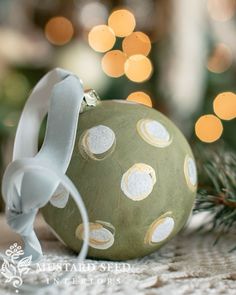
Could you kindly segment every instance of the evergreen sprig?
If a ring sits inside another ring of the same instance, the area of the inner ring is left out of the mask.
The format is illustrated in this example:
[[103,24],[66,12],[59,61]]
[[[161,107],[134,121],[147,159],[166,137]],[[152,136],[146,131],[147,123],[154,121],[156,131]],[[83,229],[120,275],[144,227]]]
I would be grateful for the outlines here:
[[196,155],[199,174],[199,185],[196,203],[194,210],[195,213],[202,212],[210,212],[210,217],[201,228],[203,227],[207,227],[211,230],[216,229],[219,231],[219,239],[222,235],[222,233],[228,232],[236,223],[236,153],[228,149],[223,145],[209,148],[197,146]]

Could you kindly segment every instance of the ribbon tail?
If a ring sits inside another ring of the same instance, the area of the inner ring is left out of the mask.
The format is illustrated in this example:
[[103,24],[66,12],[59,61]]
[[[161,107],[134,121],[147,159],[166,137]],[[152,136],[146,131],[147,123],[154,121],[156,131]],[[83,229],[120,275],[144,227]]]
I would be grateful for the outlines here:
[[34,263],[38,261],[42,258],[43,254],[42,253],[42,249],[38,239],[34,231],[32,231],[29,235],[25,236],[22,236],[22,237],[24,244],[24,257],[28,257],[31,256],[32,258],[32,262]]

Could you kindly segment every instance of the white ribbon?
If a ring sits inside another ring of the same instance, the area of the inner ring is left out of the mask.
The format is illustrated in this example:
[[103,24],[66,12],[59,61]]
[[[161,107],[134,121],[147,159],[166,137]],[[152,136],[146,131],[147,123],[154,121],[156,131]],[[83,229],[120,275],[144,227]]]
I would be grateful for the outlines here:
[[[79,113],[84,94],[80,80],[74,75],[61,69],[54,69],[43,77],[36,86],[26,103],[20,119],[16,134],[13,155],[13,162],[9,164],[4,175],[2,183],[2,192],[6,205],[6,213],[7,221],[11,228],[21,235],[25,245],[24,254],[26,256],[32,255],[32,261],[37,261],[42,255],[42,249],[33,228],[33,225],[38,209],[46,205],[60,183],[61,183],[74,199],[80,211],[82,220],[84,224],[84,242],[77,260],[82,261],[86,256],[88,248],[88,237],[89,233],[88,218],[84,204],[77,190],[71,181],[65,174],[71,159],[75,141]],[[38,153],[38,136],[43,119],[48,112],[47,128],[44,143]]]

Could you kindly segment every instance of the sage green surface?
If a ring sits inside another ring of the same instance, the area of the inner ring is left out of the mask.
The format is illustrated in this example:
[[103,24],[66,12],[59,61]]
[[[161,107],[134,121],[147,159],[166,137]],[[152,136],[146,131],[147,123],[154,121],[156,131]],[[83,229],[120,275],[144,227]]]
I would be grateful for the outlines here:
[[[197,187],[189,188],[184,171],[185,156],[193,157],[189,144],[176,126],[166,117],[154,109],[138,104],[113,101],[102,101],[95,107],[89,108],[80,115],[75,145],[72,158],[67,173],[69,177],[75,184],[83,199],[88,212],[90,223],[97,223],[112,232],[114,239],[113,245],[106,249],[99,249],[89,246],[89,257],[113,260],[124,260],[144,256],[155,251],[179,232],[186,222],[193,206]],[[70,196],[65,208],[58,208],[49,203],[41,210],[45,220],[65,244],[74,251],[79,252],[82,244],[82,239],[78,237],[78,226],[82,223],[79,211],[73,200]],[[144,163],[152,167],[156,175],[156,181],[150,194],[142,200],[133,200],[127,197],[121,188],[121,177],[136,163]],[[99,125],[103,125],[112,129],[115,135],[115,144],[103,159],[94,159],[84,155],[81,151],[81,140],[86,130]],[[160,122],[166,127],[172,139],[168,146],[162,147],[153,146],[142,138],[137,130],[137,124],[140,119],[150,119]],[[160,242],[154,243],[144,243],[152,223],[161,216],[174,218],[174,229],[167,238]],[[113,226],[113,230],[109,224]]]

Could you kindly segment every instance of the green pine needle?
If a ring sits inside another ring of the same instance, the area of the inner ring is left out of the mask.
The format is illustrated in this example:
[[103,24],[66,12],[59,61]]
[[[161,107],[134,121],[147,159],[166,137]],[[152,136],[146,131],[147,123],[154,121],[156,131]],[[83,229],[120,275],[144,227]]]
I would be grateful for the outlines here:
[[210,212],[211,219],[202,227],[207,227],[211,230],[216,229],[219,233],[216,243],[224,233],[232,229],[236,224],[236,153],[228,150],[225,146],[221,145],[213,148],[209,148],[198,146],[196,150],[196,155],[199,174],[199,185],[196,203],[194,210],[195,213],[204,212]]

